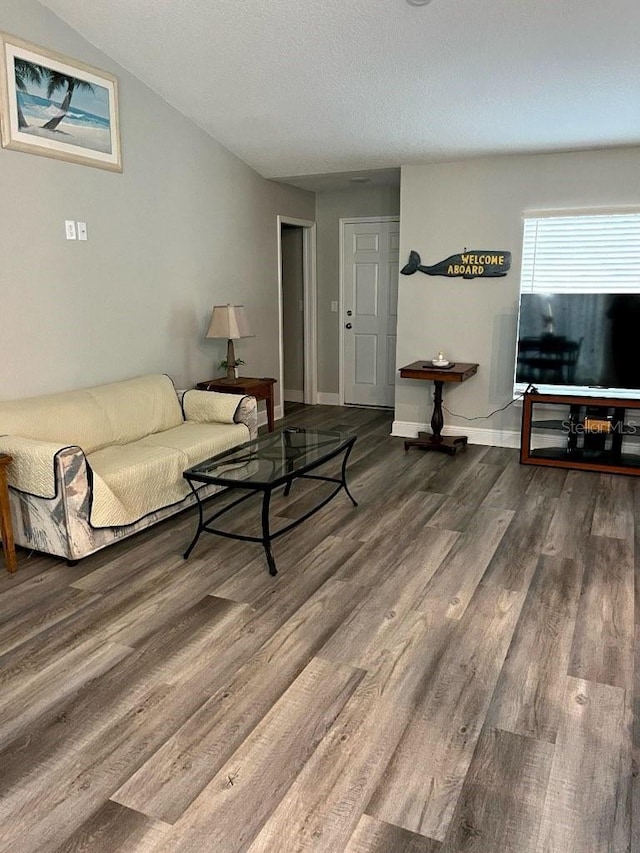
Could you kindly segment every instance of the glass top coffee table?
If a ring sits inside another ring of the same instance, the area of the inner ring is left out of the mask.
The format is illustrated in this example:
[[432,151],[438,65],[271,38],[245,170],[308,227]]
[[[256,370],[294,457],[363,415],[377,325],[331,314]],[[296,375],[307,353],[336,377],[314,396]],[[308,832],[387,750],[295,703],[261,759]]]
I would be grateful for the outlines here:
[[[198,530],[183,557],[187,560],[203,531],[242,541],[259,542],[264,547],[270,574],[277,575],[277,569],[271,547],[271,541],[292,529],[320,510],[343,489],[355,507],[357,503],[347,487],[346,472],[347,462],[357,436],[337,431],[306,429],[290,427],[276,433],[269,433],[219,454],[185,471],[184,475],[196,497],[199,513]],[[271,532],[269,511],[272,491],[284,485],[284,496],[288,495],[295,479],[307,479],[335,483],[332,492],[299,518],[275,531]],[[263,492],[262,509],[262,536],[252,536],[223,530],[212,526],[213,522],[238,505],[259,492]],[[196,484],[214,484],[233,489],[246,490],[244,494],[207,518],[204,517],[203,505]],[[325,463],[341,455],[342,461],[340,478],[313,473]]]

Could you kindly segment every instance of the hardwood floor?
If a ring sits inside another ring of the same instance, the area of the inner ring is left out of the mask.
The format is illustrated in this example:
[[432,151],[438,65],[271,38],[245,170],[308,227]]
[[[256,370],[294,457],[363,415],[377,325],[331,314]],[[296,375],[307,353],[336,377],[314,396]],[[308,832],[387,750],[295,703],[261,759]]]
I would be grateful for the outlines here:
[[[636,566],[640,549],[640,484],[634,478],[519,466],[517,450],[473,446],[456,458],[404,449],[402,439],[389,437],[391,415],[382,411],[291,404],[284,425],[341,427],[358,433],[347,476],[357,509],[341,494],[317,515],[273,544],[280,575],[270,578],[260,546],[204,535],[186,563],[181,556],[194,531],[193,510],[69,567],[63,561],[20,551],[18,572],[0,579],[0,851],[9,853],[294,853],[623,853],[640,850],[640,665],[640,572]],[[274,497],[271,511],[285,522],[306,510],[322,485],[298,480],[289,496]],[[233,521],[247,531],[260,520],[257,503],[239,507]]]

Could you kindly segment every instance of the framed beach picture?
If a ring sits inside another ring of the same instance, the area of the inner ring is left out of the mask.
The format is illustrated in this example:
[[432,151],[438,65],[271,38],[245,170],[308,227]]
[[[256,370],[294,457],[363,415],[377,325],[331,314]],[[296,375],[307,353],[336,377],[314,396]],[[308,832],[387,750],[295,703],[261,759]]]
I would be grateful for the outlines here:
[[117,79],[112,75],[0,32],[0,120],[2,145],[6,148],[93,166],[114,171],[122,171],[119,132]]

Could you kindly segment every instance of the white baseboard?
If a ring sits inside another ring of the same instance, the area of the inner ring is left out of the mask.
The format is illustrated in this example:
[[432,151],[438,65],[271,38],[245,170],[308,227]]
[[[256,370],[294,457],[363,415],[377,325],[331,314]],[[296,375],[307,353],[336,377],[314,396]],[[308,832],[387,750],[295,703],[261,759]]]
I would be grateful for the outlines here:
[[304,390],[286,390],[286,388],[283,392],[283,397],[284,401],[289,402],[304,403]]
[[[499,430],[458,425],[444,426],[443,435],[467,435],[470,444],[474,444],[513,448],[520,448],[521,439],[519,430]],[[412,422],[393,421],[391,436],[410,438],[416,438],[419,432],[432,432],[429,425]],[[535,436],[535,447],[547,447],[558,446],[559,442],[558,432],[552,434],[538,432]]]
[[317,397],[317,403],[321,405],[340,406],[340,398],[339,394],[322,392],[318,392]]
[[[515,448],[520,448],[520,432],[515,430],[500,430],[463,426],[444,426],[443,435],[454,435],[463,434],[468,436],[469,443],[475,444]],[[416,438],[419,432],[432,432],[429,425],[412,422],[393,421],[391,435],[406,438]]]

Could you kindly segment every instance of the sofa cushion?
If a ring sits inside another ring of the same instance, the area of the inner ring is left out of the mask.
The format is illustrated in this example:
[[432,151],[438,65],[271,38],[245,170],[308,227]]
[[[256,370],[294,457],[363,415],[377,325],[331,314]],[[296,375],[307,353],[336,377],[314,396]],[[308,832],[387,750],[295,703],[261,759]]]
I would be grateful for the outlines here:
[[12,401],[0,402],[0,435],[14,435],[66,445],[77,445],[87,454],[113,444],[125,444],[140,438],[148,433],[169,429],[183,422],[182,412],[171,379],[165,375],[148,375],[92,388]]
[[138,442],[125,445],[113,445],[94,452],[86,458],[93,474],[93,490],[90,519],[93,527],[109,527],[129,524],[162,507],[183,499],[189,491],[188,485],[181,475],[184,469],[184,455],[178,451],[160,447],[146,446]]
[[93,473],[93,496],[90,517],[91,526],[98,528],[127,525],[165,506],[181,501],[191,490],[182,475],[187,468],[249,439],[248,429],[243,424],[183,424],[178,427],[157,433],[128,444],[106,447],[87,456],[87,461]]
[[179,427],[146,436],[137,443],[147,446],[161,447],[178,450],[184,454],[184,470],[216,454],[249,440],[249,432],[246,426],[242,424],[211,424],[192,422],[186,422]]
[[0,402],[0,435],[17,436],[54,443],[60,446],[67,445],[78,445],[87,453],[111,443],[111,429],[99,405],[86,391],[79,390],[12,401]]
[[137,440],[148,434],[166,430],[179,425],[183,422],[182,412],[172,380],[167,375],[148,375],[87,389],[87,393],[98,406],[109,425],[110,439],[108,443],[123,445]]

